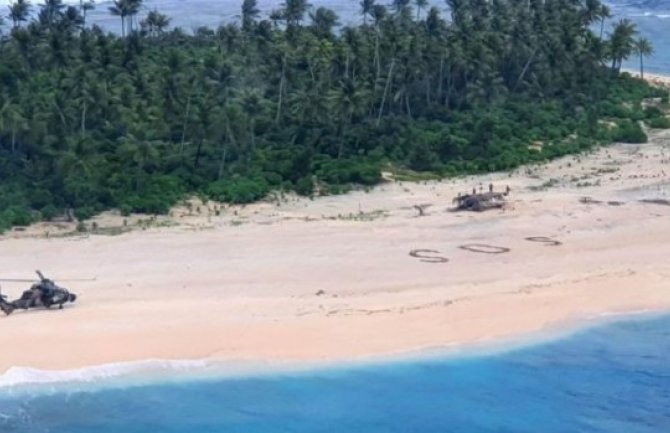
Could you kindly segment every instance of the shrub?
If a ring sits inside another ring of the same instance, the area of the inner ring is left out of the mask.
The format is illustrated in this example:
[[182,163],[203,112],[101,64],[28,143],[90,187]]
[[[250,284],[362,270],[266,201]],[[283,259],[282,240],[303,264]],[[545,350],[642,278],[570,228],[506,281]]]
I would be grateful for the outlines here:
[[207,195],[211,198],[218,201],[243,204],[253,202],[263,198],[269,191],[269,187],[265,179],[257,177],[253,178],[238,177],[230,180],[221,180],[211,183],[207,188]]
[[1,213],[0,214],[0,220],[5,222],[5,224],[9,227],[17,225],[22,226],[28,225],[34,222],[35,219],[28,208],[24,207],[14,206],[10,206]]
[[645,108],[644,112],[645,116],[646,119],[650,119],[654,118],[661,117],[663,116],[663,112],[657,107],[651,106]]
[[314,191],[314,185],[313,181],[311,177],[304,177],[298,181],[295,185],[295,191],[300,195],[307,196],[311,196]]
[[341,159],[335,160],[327,158],[320,163],[320,167],[317,171],[317,177],[327,183],[333,185],[358,184],[371,186],[381,182],[381,170],[379,164],[374,162],[358,159]]
[[648,138],[640,126],[639,122],[633,122],[629,120],[620,121],[617,127],[613,132],[612,140],[625,143],[646,143]]
[[96,213],[94,209],[91,207],[80,207],[75,210],[75,216],[76,216],[78,220],[86,220],[92,217]]
[[42,219],[49,221],[56,217],[60,212],[59,211],[54,205],[50,204],[48,204],[41,209],[40,212]]
[[651,128],[660,129],[670,129],[670,119],[667,119],[669,118],[662,116],[658,116],[660,117],[656,117],[648,119],[645,123]]

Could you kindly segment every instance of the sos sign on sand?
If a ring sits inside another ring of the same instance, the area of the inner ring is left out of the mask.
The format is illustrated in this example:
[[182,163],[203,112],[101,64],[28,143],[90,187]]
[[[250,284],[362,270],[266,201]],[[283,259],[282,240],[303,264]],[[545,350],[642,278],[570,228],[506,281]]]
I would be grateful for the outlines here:
[[[464,250],[476,253],[489,254],[501,254],[510,252],[512,250],[506,247],[480,243],[472,243],[458,246],[458,248]],[[421,262],[430,263],[445,263],[449,262],[449,259],[440,255],[440,251],[431,249],[414,249],[409,252],[410,257],[418,258]],[[558,246],[563,244],[559,241],[548,237],[528,237],[524,239],[530,242],[542,243],[546,246]]]

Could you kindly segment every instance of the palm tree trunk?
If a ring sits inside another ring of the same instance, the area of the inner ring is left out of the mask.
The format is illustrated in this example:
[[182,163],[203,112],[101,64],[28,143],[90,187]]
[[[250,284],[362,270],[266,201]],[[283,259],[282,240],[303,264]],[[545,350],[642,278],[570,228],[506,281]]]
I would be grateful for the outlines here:
[[427,73],[425,79],[426,89],[426,104],[429,105],[430,105],[431,99],[431,84],[430,75],[428,74]]
[[643,81],[644,79],[644,69],[643,60],[643,56],[644,55],[640,54],[640,76]]
[[283,93],[285,77],[286,63],[285,57],[282,60],[282,68],[279,87],[278,103],[277,107],[277,111],[275,121],[278,125],[281,115],[282,106],[283,98]]
[[409,92],[405,91],[405,103],[407,114],[410,119],[412,118],[412,113],[411,109]]
[[253,154],[255,151],[255,146],[256,148],[255,141],[255,122],[252,118],[250,121],[250,125],[249,129],[251,145],[251,153]]
[[81,137],[83,138],[86,132],[86,121],[87,105],[85,100],[84,103],[81,116]]
[[219,167],[218,177],[219,181],[222,178],[224,171],[227,152],[227,144],[229,139],[231,143],[235,146],[236,145],[236,141],[232,131],[230,127],[230,121],[226,115],[226,130],[227,138],[223,144],[222,155]]
[[444,55],[442,55],[440,59],[439,76],[438,83],[437,98],[438,102],[441,98],[443,93],[443,82],[444,76],[443,78],[444,62]]
[[379,126],[383,112],[386,99],[390,86],[392,79],[393,70],[395,65],[395,57],[391,62],[388,75],[386,81],[383,95],[379,110],[377,122],[377,126]]
[[11,143],[11,153],[14,154],[16,150],[16,128],[15,123],[14,121],[12,126]]
[[341,118],[339,124],[339,137],[338,152],[337,159],[340,159],[342,155],[343,151],[344,142],[343,138],[344,132],[344,116],[341,116]]
[[186,131],[190,109],[191,101],[191,95],[189,95],[187,102],[186,110],[182,129],[182,134],[180,148],[180,155],[183,155],[185,143],[186,133]]
[[515,84],[512,91],[514,92],[523,79],[528,70],[537,50],[538,49],[535,49],[524,66],[524,67]]
[[222,154],[219,165],[217,180],[220,180],[222,177],[224,172],[227,153],[227,144],[228,140],[224,138],[222,148]]
[[376,84],[379,80],[381,75],[381,70],[380,47],[380,40],[379,29],[376,29],[375,34],[375,60],[374,60],[376,68],[376,77],[375,82]]
[[200,161],[202,146],[204,141],[203,137],[198,140],[198,145],[196,150],[196,154],[194,160],[194,169],[197,169],[199,165],[199,159]]

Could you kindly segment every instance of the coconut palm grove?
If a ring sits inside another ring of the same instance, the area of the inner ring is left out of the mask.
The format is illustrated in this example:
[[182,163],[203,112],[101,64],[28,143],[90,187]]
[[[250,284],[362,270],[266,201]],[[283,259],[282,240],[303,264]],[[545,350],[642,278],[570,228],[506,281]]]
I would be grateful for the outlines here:
[[[384,171],[415,179],[510,169],[521,164],[548,159],[616,141],[645,142],[645,127],[670,127],[661,110],[669,95],[619,71],[623,60],[638,55],[641,63],[653,50],[648,41],[638,37],[634,24],[626,20],[608,24],[609,9],[597,0],[447,0],[444,8],[428,7],[426,0],[395,0],[389,5],[362,0],[357,21],[343,24],[333,10],[311,6],[304,0],[287,0],[279,9],[262,16],[254,0],[243,0],[238,21],[190,32],[170,27],[170,17],[143,8],[142,0],[116,0],[108,12],[118,18],[118,32],[110,33],[85,21],[92,2],[69,7],[60,0],[46,0],[40,4],[16,0],[8,7],[0,48],[0,230],[58,217],[71,210],[82,220],[114,207],[122,212],[163,213],[183,197],[195,194],[224,202],[241,203],[257,201],[273,191],[293,191],[306,196],[335,193],[380,182]],[[641,103],[651,97],[660,98],[660,109]]]

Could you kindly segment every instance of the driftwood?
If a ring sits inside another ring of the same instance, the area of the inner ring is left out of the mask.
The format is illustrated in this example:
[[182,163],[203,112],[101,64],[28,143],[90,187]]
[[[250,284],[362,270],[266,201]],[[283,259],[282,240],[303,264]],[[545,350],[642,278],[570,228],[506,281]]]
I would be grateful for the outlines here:
[[421,204],[417,205],[414,205],[413,208],[417,210],[418,214],[418,215],[416,216],[421,217],[426,215],[426,212],[425,212],[428,207],[433,206],[430,204]]

